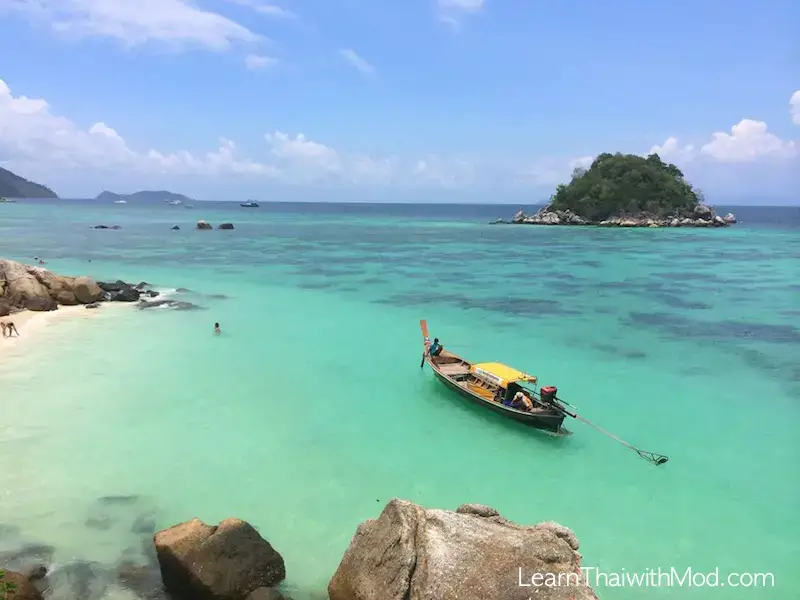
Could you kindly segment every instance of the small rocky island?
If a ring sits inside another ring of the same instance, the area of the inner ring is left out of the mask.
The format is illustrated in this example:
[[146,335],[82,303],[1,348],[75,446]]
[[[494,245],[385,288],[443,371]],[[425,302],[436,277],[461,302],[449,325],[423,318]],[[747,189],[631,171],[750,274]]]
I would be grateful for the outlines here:
[[[716,214],[713,208],[705,204],[702,193],[684,179],[684,174],[675,165],[663,162],[656,153],[645,158],[634,154],[605,153],[597,156],[589,169],[574,169],[570,183],[558,186],[548,205],[531,216],[519,211],[512,219],[511,224],[556,225],[589,225],[611,227],[725,227],[736,222],[735,216],[729,213],[725,217]],[[493,223],[509,223],[501,219]]]

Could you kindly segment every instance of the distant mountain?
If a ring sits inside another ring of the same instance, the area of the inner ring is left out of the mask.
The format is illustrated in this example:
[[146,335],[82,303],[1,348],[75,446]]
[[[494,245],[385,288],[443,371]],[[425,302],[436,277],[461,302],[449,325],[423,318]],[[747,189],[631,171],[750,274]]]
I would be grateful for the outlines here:
[[192,199],[184,195],[166,191],[140,191],[130,194],[120,194],[108,191],[104,191],[96,197],[96,200],[103,201],[112,202],[120,200],[130,201],[147,202],[162,201],[166,200],[171,201],[178,200],[182,202],[192,202]]
[[0,197],[17,198],[34,198],[38,199],[49,198],[58,198],[58,196],[50,189],[40,184],[29,181],[5,169],[0,168]]

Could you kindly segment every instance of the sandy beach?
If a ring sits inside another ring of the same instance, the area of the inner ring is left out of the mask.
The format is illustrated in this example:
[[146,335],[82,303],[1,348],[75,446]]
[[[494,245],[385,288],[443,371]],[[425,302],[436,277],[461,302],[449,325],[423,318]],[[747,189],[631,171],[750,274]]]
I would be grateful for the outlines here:
[[19,332],[19,336],[5,337],[0,337],[0,359],[24,353],[26,347],[41,337],[42,332],[58,325],[68,320],[79,319],[88,319],[96,317],[105,311],[116,310],[119,306],[112,303],[105,303],[96,309],[87,309],[84,305],[66,306],[60,306],[56,311],[31,311],[27,310],[0,318],[0,322],[6,323],[13,322]]

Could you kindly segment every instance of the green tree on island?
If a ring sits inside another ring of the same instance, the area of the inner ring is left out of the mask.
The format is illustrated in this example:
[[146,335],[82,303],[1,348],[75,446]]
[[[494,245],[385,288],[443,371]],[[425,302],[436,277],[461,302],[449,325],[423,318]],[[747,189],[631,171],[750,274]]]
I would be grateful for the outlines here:
[[663,162],[657,154],[652,154],[645,158],[634,154],[604,153],[597,156],[588,170],[579,168],[574,170],[570,184],[560,184],[551,198],[550,211],[570,211],[594,223],[613,217],[647,215],[656,218],[674,217],[690,213],[703,199],[702,193],[685,180],[682,172],[675,165]]

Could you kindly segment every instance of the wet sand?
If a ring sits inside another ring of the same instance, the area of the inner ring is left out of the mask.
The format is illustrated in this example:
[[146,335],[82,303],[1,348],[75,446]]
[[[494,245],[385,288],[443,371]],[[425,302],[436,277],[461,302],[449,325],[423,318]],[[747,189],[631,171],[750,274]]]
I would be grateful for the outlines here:
[[28,345],[35,342],[44,330],[54,327],[67,320],[92,318],[104,311],[119,309],[112,303],[104,303],[97,309],[87,309],[84,305],[68,306],[60,306],[56,311],[24,311],[0,318],[0,322],[6,323],[13,322],[20,335],[8,337],[0,337],[0,357],[6,357],[23,353]]

